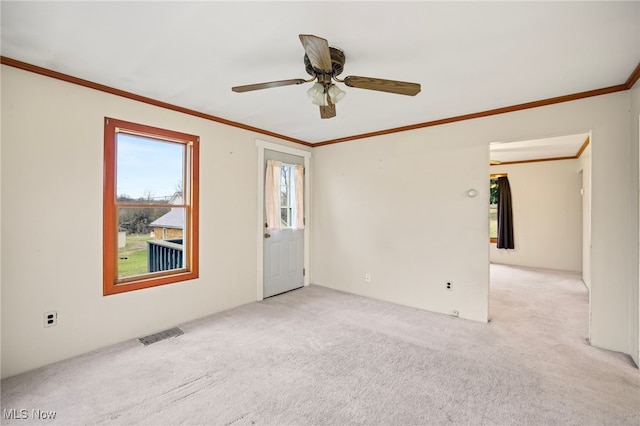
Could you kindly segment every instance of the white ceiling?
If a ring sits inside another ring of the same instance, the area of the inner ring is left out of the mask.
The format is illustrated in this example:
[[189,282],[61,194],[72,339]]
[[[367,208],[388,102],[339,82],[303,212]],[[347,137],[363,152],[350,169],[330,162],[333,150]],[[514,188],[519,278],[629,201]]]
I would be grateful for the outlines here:
[[[147,97],[308,142],[313,143],[451,117],[622,84],[640,62],[640,2],[324,2],[17,2],[1,1],[1,55]],[[422,83],[422,92],[414,97],[343,87],[348,94],[337,106],[337,118],[321,120],[318,109],[305,96],[308,85],[282,87],[244,93],[232,93],[231,86],[294,78],[307,78],[303,62],[303,49],[297,35],[303,33],[321,36],[346,53],[345,72],[340,76],[357,75]]]
[[509,142],[492,142],[490,145],[490,159],[499,161],[503,163],[535,160],[572,157],[576,157],[589,137],[588,133],[583,134],[565,135],[561,136],[532,140]]

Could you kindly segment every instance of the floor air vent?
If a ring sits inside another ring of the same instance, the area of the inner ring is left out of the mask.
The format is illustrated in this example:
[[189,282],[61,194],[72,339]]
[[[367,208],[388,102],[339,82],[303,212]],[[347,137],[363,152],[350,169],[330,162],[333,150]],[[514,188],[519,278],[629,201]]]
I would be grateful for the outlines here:
[[147,336],[136,339],[141,343],[146,346],[156,342],[170,338],[176,337],[185,333],[177,327],[175,327],[170,329],[166,330]]

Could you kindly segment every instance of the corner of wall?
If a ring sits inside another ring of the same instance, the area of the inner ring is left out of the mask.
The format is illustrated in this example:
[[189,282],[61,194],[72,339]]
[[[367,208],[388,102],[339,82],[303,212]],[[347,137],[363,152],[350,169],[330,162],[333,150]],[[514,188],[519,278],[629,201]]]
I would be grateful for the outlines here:
[[630,190],[630,221],[629,225],[633,235],[631,247],[631,277],[629,289],[629,352],[637,366],[640,366],[640,241],[640,83],[636,83],[630,91],[630,157],[632,182]]

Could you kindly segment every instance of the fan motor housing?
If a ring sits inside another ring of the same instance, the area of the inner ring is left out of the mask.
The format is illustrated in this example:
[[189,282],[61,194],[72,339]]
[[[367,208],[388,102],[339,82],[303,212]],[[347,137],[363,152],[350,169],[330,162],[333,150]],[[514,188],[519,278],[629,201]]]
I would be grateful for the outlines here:
[[[343,51],[335,47],[329,47],[330,52],[331,56],[332,67],[332,71],[331,75],[334,76],[340,75],[343,71],[344,65],[346,59],[345,55]],[[307,74],[314,76],[323,73],[322,70],[315,70],[311,64],[309,60],[307,55],[305,53],[304,57],[304,61]]]

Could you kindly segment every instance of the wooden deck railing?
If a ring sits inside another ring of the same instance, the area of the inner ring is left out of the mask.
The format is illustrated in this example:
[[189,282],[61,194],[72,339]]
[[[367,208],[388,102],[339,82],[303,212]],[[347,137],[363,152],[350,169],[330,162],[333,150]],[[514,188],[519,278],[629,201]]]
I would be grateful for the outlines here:
[[149,273],[183,268],[183,239],[173,239],[171,240],[152,240],[148,241],[148,250],[149,254],[148,259]]

